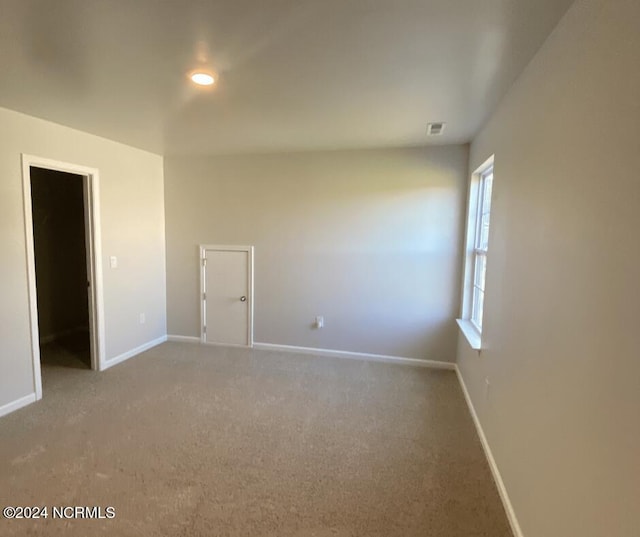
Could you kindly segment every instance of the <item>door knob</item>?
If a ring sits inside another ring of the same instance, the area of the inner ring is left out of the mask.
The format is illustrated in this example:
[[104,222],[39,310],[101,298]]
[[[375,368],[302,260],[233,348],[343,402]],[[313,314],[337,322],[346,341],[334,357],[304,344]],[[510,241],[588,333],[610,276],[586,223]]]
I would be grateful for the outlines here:
[[245,302],[247,300],[246,297],[247,296],[242,296],[240,299],[240,301]]

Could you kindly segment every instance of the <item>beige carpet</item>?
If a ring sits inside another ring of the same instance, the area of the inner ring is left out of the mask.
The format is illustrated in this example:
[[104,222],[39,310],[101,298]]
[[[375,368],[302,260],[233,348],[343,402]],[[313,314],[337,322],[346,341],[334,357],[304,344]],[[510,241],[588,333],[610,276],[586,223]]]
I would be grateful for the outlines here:
[[115,507],[115,519],[87,520],[0,520],[1,536],[108,536],[423,537],[506,537],[512,535],[454,372],[357,361],[173,343],[166,343],[103,373],[51,364],[44,366],[44,400],[0,420],[0,505]]

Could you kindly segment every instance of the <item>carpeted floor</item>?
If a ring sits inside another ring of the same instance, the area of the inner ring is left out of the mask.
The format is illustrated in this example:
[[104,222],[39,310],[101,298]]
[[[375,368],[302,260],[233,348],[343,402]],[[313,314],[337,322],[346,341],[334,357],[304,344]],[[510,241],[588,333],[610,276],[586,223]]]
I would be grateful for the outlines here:
[[1,536],[96,536],[433,537],[506,537],[512,535],[454,372],[368,362],[175,343],[167,343],[102,373],[50,363],[43,364],[44,400],[0,419],[0,506],[49,506],[81,506],[115,507],[114,519],[82,520],[56,519],[0,520]]

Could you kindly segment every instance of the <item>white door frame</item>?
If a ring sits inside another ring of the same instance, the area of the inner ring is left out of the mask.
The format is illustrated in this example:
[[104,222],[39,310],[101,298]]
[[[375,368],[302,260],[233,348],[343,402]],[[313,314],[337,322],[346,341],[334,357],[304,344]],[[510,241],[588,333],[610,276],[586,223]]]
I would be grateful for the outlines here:
[[42,398],[42,385],[40,361],[40,353],[34,245],[30,166],[75,174],[83,176],[85,224],[85,235],[87,242],[87,275],[89,283],[89,313],[91,348],[91,369],[102,370],[104,365],[104,315],[101,242],[99,188],[99,173],[98,169],[58,161],[26,154],[22,154],[22,171],[28,288],[31,341],[34,382],[34,389],[37,401]]
[[[206,304],[204,299],[206,290],[205,285],[206,251],[217,251],[246,252],[248,255],[247,281],[248,297],[247,313],[248,317],[247,328],[247,337],[248,345],[245,347],[253,347],[253,302],[254,288],[253,284],[254,274],[254,246],[222,245],[199,245],[199,252],[200,276],[200,322],[201,343],[206,343],[205,327],[206,317]],[[225,346],[236,346],[238,345],[225,344]],[[211,345],[216,343],[207,343]]]

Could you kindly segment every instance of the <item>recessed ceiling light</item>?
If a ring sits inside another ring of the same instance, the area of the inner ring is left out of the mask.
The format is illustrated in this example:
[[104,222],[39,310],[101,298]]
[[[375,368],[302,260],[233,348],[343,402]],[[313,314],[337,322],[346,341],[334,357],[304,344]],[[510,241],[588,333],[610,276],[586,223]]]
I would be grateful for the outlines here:
[[205,86],[213,85],[215,81],[213,76],[208,73],[199,71],[191,74],[190,77],[193,82],[198,85]]

